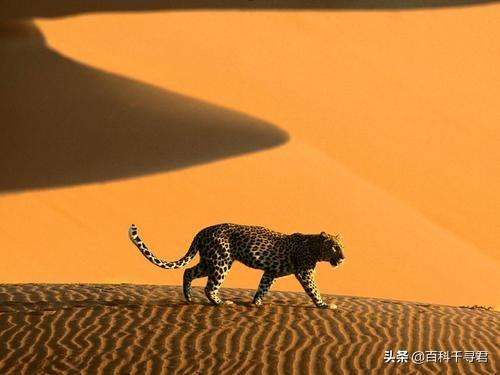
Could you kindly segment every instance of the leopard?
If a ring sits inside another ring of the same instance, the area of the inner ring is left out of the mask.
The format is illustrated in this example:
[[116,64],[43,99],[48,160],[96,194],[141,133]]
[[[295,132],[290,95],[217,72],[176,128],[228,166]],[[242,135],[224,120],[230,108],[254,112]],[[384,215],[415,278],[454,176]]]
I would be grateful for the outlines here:
[[285,234],[260,226],[225,223],[209,226],[199,231],[195,236],[186,254],[178,261],[167,261],[157,258],[139,236],[137,226],[132,224],[129,229],[129,238],[147,260],[155,265],[164,269],[174,269],[185,268],[192,259],[199,253],[199,264],[185,270],[183,276],[183,294],[188,303],[192,301],[191,288],[192,281],[198,278],[208,277],[204,292],[210,303],[216,306],[234,304],[230,300],[223,301],[219,296],[219,291],[233,263],[237,261],[251,268],[264,271],[252,303],[256,306],[261,306],[264,298],[276,279],[293,274],[312,301],[318,308],[329,309],[337,309],[336,304],[324,302],[315,280],[315,267],[318,262],[328,262],[335,268],[344,261],[344,248],[340,235],[333,235],[323,232],[316,234],[305,234],[299,233]]

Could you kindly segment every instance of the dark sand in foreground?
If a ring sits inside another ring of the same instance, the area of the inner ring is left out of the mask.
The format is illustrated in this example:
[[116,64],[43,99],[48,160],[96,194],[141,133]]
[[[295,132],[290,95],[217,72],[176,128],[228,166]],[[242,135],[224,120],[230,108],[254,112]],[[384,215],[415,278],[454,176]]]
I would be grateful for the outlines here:
[[[249,305],[254,291],[231,289],[222,289],[221,296],[235,302],[234,306],[214,307],[208,305],[199,287],[194,289],[195,302],[189,305],[184,302],[180,288],[171,286],[129,285],[26,285],[0,285],[0,374],[7,374],[173,374],[219,373],[223,374],[274,373],[358,373],[375,370],[379,373],[494,373],[498,370],[495,356],[498,349],[499,313],[485,310],[342,296],[327,296],[328,301],[335,300],[340,309],[334,311],[314,308],[304,293],[271,292],[266,299],[267,305],[257,308]],[[384,351],[389,349],[424,350],[485,350],[489,352],[489,363],[469,363],[463,360],[458,363],[383,364]]]

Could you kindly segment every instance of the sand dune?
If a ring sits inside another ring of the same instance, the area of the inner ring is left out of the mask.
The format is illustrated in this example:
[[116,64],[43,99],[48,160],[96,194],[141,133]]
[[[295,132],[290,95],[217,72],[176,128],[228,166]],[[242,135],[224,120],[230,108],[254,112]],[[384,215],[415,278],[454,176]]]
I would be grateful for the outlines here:
[[2,135],[0,167],[4,172],[0,178],[0,190],[19,190],[102,181],[175,169],[276,146],[287,140],[287,133],[264,121],[197,100],[90,68],[64,57],[47,47],[40,31],[32,23],[10,23],[0,29],[3,42],[0,47],[4,57],[0,65],[0,79],[9,84],[1,90]]
[[[166,272],[148,265],[130,244],[125,233],[131,222],[138,224],[159,257],[173,260],[183,255],[197,230],[220,221],[262,225],[284,232],[342,232],[346,243],[346,261],[338,271],[321,264],[317,274],[322,292],[463,305],[472,304],[500,306],[495,285],[499,285],[498,174],[498,84],[498,4],[466,7],[472,2],[403,2],[405,10],[393,2],[356,2],[361,9],[332,5],[331,11],[214,12],[210,2],[189,3],[204,12],[161,12],[173,2],[44,2],[11,2],[1,9],[2,19],[43,17],[21,31],[2,30],[0,67],[2,116],[1,163],[3,172],[0,200],[0,230],[5,241],[0,272],[1,282],[117,282],[179,284],[183,271]],[[260,273],[235,265],[224,286],[255,288]],[[292,277],[278,281],[276,290],[300,290]],[[287,10],[285,3],[275,2],[277,10]],[[138,147],[133,136],[142,138]]]
[[[496,340],[499,334],[499,312],[443,306],[341,296],[333,297],[340,308],[336,311],[315,309],[303,293],[270,293],[266,305],[260,308],[248,306],[253,291],[237,289],[222,290],[223,296],[236,302],[236,306],[215,308],[206,304],[199,289],[195,290],[197,301],[189,306],[182,301],[180,288],[167,286],[122,285],[0,285],[0,370],[2,374],[62,373],[114,374],[184,374],[215,373],[219,374],[306,373],[319,374],[372,372],[383,373],[494,373],[496,368]],[[457,363],[397,364],[383,364],[384,351],[389,349],[424,350],[485,350],[490,352],[489,363],[469,363],[463,360]]]

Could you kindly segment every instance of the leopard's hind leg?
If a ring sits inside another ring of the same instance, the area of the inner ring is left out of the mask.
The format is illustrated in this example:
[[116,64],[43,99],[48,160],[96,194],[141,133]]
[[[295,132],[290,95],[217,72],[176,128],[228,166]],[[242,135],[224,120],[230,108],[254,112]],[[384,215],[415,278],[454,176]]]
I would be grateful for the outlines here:
[[207,276],[207,268],[206,264],[202,261],[197,265],[185,270],[183,280],[183,291],[185,298],[187,302],[191,302],[191,284],[193,280],[197,278],[201,278]]
[[212,304],[216,305],[229,304],[233,303],[230,301],[225,301],[221,300],[218,294],[220,288],[232,265],[233,261],[230,259],[223,259],[225,260],[212,261],[208,268],[208,279],[207,284],[205,288],[205,294]]

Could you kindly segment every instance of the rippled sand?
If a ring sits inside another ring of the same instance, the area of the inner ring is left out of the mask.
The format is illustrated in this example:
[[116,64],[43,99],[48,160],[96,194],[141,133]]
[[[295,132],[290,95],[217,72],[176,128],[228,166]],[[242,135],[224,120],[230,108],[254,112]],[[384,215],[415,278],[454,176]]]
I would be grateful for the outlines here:
[[[119,285],[68,285],[26,284],[27,285],[0,285],[0,374],[82,374],[130,374],[215,373],[220,374],[303,373],[357,373],[361,370],[376,370],[382,373],[434,373],[447,371],[451,373],[495,373],[494,353],[497,348],[495,341],[499,336],[499,313],[495,311],[342,296],[326,296],[331,300],[335,300],[339,308],[335,311],[314,308],[304,293],[271,292],[262,308],[249,305],[253,291],[238,289],[223,289],[220,295],[235,302],[234,306],[216,307],[208,305],[200,288],[194,288],[195,303],[185,304],[180,287],[123,284]],[[389,349],[424,350],[487,350],[490,354],[489,363],[410,364],[383,364],[384,351]]]

